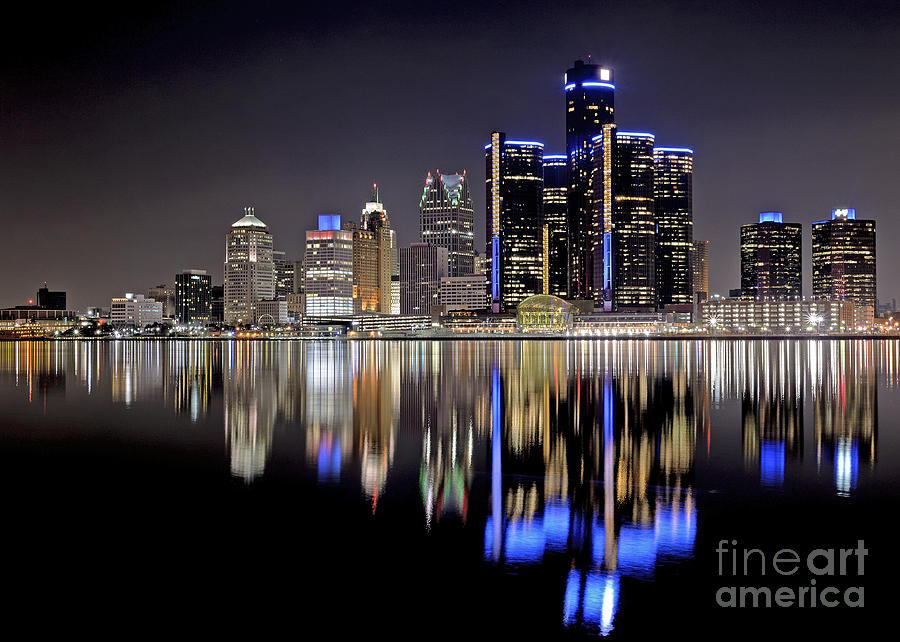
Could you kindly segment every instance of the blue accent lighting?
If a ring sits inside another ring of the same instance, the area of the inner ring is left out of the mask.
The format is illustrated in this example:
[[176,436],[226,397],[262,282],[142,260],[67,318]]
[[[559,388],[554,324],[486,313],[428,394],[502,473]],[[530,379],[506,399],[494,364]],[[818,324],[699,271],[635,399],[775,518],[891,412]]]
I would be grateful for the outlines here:
[[333,231],[341,229],[341,216],[337,214],[318,215],[318,229],[321,231]]
[[615,87],[612,83],[591,81],[586,81],[582,83],[582,87],[602,87],[610,89],[615,89]]
[[568,91],[575,88],[576,87],[576,83],[569,83],[571,84],[566,84],[564,88],[567,92]]
[[544,155],[543,158],[545,160],[566,160],[567,157],[564,155]]
[[851,220],[856,220],[856,213],[855,208],[838,208],[832,210],[832,220],[840,218]]
[[783,212],[761,212],[759,215],[759,223],[769,222],[782,223],[783,221]]
[[654,151],[668,152],[675,153],[687,153],[694,154],[693,150],[689,148],[665,147],[655,147]]
[[620,131],[615,134],[618,136],[624,136],[646,138],[651,138],[655,139],[655,135],[651,133],[641,132],[630,132]]
[[506,145],[527,146],[533,146],[544,147],[544,144],[540,142],[530,141],[507,140],[504,144]]

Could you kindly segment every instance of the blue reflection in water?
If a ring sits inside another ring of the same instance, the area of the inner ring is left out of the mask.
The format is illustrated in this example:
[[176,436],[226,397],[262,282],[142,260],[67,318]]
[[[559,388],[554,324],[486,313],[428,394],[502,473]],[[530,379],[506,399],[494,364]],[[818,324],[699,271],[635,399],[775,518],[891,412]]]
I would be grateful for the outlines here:
[[762,440],[760,446],[760,480],[763,485],[768,486],[782,486],[784,481],[785,463],[786,452],[784,441]]
[[340,478],[341,466],[341,442],[339,438],[333,441],[330,439],[323,438],[320,442],[317,460],[318,468],[318,479],[320,482],[327,481],[334,481]]
[[571,625],[581,622],[598,628],[602,635],[607,635],[613,628],[612,624],[618,604],[619,588],[619,579],[617,574],[603,571],[593,571],[585,573],[573,568],[568,575],[564,603],[564,624]]
[[858,466],[859,462],[858,443],[854,440],[844,437],[838,439],[835,446],[835,466],[834,470],[835,484],[839,495],[849,495],[851,490],[855,490],[857,482]]

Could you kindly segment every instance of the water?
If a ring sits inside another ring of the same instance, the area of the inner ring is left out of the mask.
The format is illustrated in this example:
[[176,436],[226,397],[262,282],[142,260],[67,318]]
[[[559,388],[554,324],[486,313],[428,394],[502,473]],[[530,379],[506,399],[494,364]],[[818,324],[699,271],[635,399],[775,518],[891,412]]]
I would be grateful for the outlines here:
[[[193,626],[205,633],[288,626],[299,632],[313,626],[334,634],[389,632],[631,637],[656,635],[678,640],[708,630],[781,636],[792,630],[833,635],[839,630],[859,631],[887,615],[894,561],[891,523],[898,505],[900,342],[896,341],[703,341],[17,342],[0,343],[0,387],[5,583],[15,589],[6,614],[33,624],[55,614],[64,626]],[[862,538],[868,550],[864,576],[814,577],[806,569],[785,578],[751,564],[748,579],[729,574],[730,553],[716,554],[721,539],[772,556],[779,549],[850,548]],[[820,588],[864,586],[866,607],[721,608],[715,598],[723,585],[808,587],[812,577]]]

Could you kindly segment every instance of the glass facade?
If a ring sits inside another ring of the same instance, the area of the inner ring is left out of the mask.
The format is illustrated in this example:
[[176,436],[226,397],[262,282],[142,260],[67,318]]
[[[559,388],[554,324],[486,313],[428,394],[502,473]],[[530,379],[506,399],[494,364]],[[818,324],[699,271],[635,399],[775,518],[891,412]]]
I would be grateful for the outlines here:
[[787,300],[800,298],[802,294],[802,225],[793,223],[784,223],[782,213],[778,212],[760,212],[758,223],[742,225],[741,230],[741,298],[747,300]]
[[568,188],[567,163],[565,155],[544,155],[543,160],[543,203],[544,225],[546,232],[545,264],[547,292],[552,295],[565,298],[568,292],[567,210],[567,196]]
[[320,229],[306,232],[305,274],[304,288],[306,297],[306,316],[317,317],[351,316],[354,311],[353,288],[353,232],[340,229],[340,216],[320,216]]
[[597,272],[594,266],[595,249],[602,242],[595,239],[597,225],[594,219],[594,198],[592,184],[593,160],[593,138],[603,132],[603,126],[614,123],[614,88],[611,70],[579,60],[566,72],[564,88],[566,108],[566,152],[568,167],[567,215],[568,221],[568,297],[576,299],[595,299],[594,277]]
[[692,287],[693,297],[700,293],[700,300],[702,301],[707,299],[709,295],[709,276],[708,267],[709,263],[708,254],[709,240],[694,240],[692,246],[691,261]]
[[854,210],[842,209],[833,211],[831,220],[816,222],[812,224],[812,268],[813,294],[816,298],[833,299],[844,299],[852,301],[859,307],[865,321],[871,322],[874,315],[876,289],[875,220],[856,219]]
[[690,306],[693,302],[693,292],[691,272],[691,255],[693,247],[692,185],[693,163],[693,153],[691,149],[657,147],[653,150],[654,170],[654,194],[657,229],[656,238],[656,281],[659,307]]
[[492,304],[498,310],[512,310],[526,297],[543,292],[543,143],[506,140],[504,134],[494,131],[491,144],[485,147],[488,248],[491,258],[488,264],[488,279],[491,284]]
[[419,205],[420,241],[448,249],[449,270],[450,276],[457,277],[474,273],[474,207],[465,170],[462,174],[443,175],[437,169],[434,174],[428,173]]
[[516,318],[517,328],[523,332],[565,332],[572,328],[574,320],[574,307],[559,297],[541,294],[528,297],[519,304],[516,311]]
[[204,270],[189,270],[175,275],[175,297],[176,317],[180,323],[189,325],[198,324],[203,325],[211,321],[212,311],[212,292],[211,277]]
[[614,278],[613,305],[616,310],[651,311],[656,309],[657,298],[656,287],[656,227],[654,197],[654,135],[645,133],[617,132],[613,185],[614,204],[613,215],[613,248]]

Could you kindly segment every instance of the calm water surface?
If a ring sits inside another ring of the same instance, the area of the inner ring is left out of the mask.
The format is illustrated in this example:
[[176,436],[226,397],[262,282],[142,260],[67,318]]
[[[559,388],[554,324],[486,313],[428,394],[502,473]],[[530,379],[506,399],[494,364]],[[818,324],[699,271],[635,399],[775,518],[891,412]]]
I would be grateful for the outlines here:
[[[544,636],[691,637],[707,630],[759,633],[778,638],[790,632],[862,631],[887,613],[894,562],[892,527],[900,485],[900,343],[893,341],[791,341],[679,341],[41,342],[0,343],[5,579],[16,595],[6,611],[34,623],[54,614],[69,628],[121,621],[144,626],[196,626],[204,630],[323,627],[328,632],[519,633]],[[865,608],[724,609],[715,604],[716,591],[724,585],[806,586],[810,577],[736,579],[719,575],[716,548],[722,539],[768,552],[854,546],[863,538],[869,551],[865,577],[819,579],[819,585],[865,586]]]

